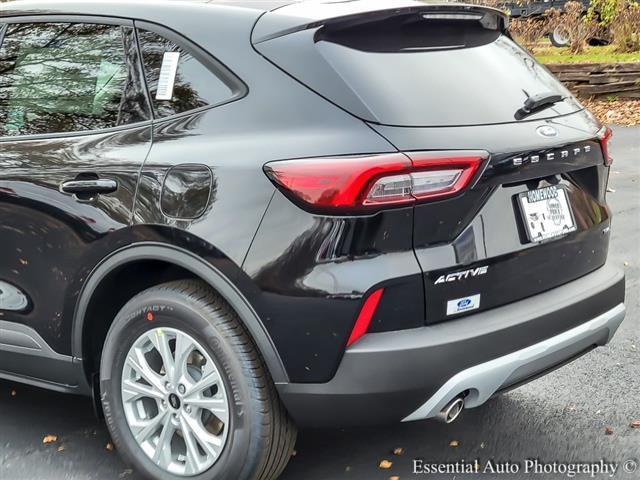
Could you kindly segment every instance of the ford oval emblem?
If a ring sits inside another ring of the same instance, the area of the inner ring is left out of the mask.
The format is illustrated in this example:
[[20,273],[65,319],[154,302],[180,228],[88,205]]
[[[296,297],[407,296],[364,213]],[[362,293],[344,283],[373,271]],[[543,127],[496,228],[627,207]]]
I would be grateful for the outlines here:
[[471,304],[471,300],[467,298],[459,301],[457,305],[460,308],[464,308],[470,305]]
[[551,137],[555,137],[558,135],[558,131],[553,127],[548,125],[544,125],[537,128],[537,133],[542,136],[547,138]]

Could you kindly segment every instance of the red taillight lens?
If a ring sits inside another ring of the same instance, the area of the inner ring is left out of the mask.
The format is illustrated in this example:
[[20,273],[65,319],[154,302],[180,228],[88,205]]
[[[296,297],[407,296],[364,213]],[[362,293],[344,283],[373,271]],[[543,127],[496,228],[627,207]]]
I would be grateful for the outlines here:
[[351,211],[368,211],[391,205],[403,204],[455,195],[469,184],[488,153],[475,152],[418,152],[387,154],[359,157],[316,158],[271,162],[265,166],[265,171],[271,180],[295,200],[301,202],[312,209],[344,212]]
[[365,157],[317,158],[271,162],[265,166],[265,173],[277,184],[306,204],[319,208],[340,209],[349,209],[358,207],[362,204],[367,191],[373,180],[393,172],[409,171],[411,167],[411,161],[402,154],[390,154]]
[[604,126],[598,133],[598,137],[600,141],[602,151],[604,158],[604,162],[606,166],[610,166],[612,164],[613,160],[609,153],[609,142],[613,136],[613,132],[611,128]]

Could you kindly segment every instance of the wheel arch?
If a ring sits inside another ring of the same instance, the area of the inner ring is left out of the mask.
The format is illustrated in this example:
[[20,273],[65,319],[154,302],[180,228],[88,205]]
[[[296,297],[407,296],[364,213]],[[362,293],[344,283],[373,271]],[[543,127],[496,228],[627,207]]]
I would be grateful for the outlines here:
[[[75,359],[82,362],[85,358],[85,328],[87,328],[87,314],[93,298],[109,275],[130,264],[142,261],[158,261],[166,263],[186,271],[205,282],[222,296],[236,312],[255,342],[275,383],[288,383],[288,377],[280,357],[270,337],[258,315],[244,295],[240,291],[222,271],[191,252],[176,246],[153,242],[146,242],[128,246],[115,252],[103,260],[91,273],[84,284],[77,301],[73,319],[72,332],[72,351]],[[87,378],[88,383],[92,379]]]

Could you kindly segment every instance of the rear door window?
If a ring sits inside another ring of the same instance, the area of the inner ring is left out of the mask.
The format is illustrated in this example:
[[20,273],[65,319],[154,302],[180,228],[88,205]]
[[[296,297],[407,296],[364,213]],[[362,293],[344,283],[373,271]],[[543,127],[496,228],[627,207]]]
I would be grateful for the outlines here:
[[136,52],[134,28],[120,26],[76,23],[8,24],[0,51],[0,136],[14,136],[88,131],[122,126],[149,119],[150,113],[139,79],[137,65],[129,60],[131,52]]
[[173,41],[154,32],[139,28],[138,33],[146,79],[153,106],[155,117],[161,118],[227,102],[235,97],[237,92],[232,83],[215,74],[190,52]]

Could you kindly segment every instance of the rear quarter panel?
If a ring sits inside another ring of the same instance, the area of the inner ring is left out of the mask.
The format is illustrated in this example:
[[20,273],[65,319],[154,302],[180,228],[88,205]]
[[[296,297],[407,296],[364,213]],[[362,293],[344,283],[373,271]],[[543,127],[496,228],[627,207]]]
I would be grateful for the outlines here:
[[[330,378],[345,347],[346,339],[362,295],[373,282],[350,277],[341,282],[337,270],[328,269],[340,285],[324,288],[320,279],[313,280],[310,285],[301,285],[296,274],[316,258],[314,248],[332,239],[332,220],[317,219],[297,208],[277,191],[261,169],[265,163],[275,160],[396,151],[394,147],[364,123],[323,99],[270,63],[254,50],[249,41],[253,20],[246,18],[228,20],[196,19],[189,27],[190,39],[207,50],[240,78],[248,87],[247,95],[231,103],[199,112],[159,121],[154,126],[152,149],[142,171],[134,217],[134,242],[161,241],[190,249],[224,272],[235,284],[256,310],[284,360],[287,371],[301,381],[320,381]],[[161,210],[161,187],[169,169],[181,164],[204,164],[212,173],[212,193],[206,211],[196,219],[168,218]],[[397,217],[404,226],[395,234],[402,237],[402,254],[394,259],[414,276],[415,292],[421,298],[421,275],[411,248],[411,215],[405,212]],[[380,279],[389,278],[396,263],[391,256],[381,268]],[[255,235],[261,223],[268,229],[278,228],[277,236]],[[422,319],[422,300],[413,305],[420,310],[413,318]],[[282,260],[289,266],[299,262],[294,272],[275,260]],[[332,328],[332,322],[340,322],[339,332]],[[287,218],[284,223],[273,223],[283,215]],[[262,219],[270,203],[270,215]],[[379,238],[383,235],[382,226],[378,225]],[[346,292],[346,298],[335,299]]]

